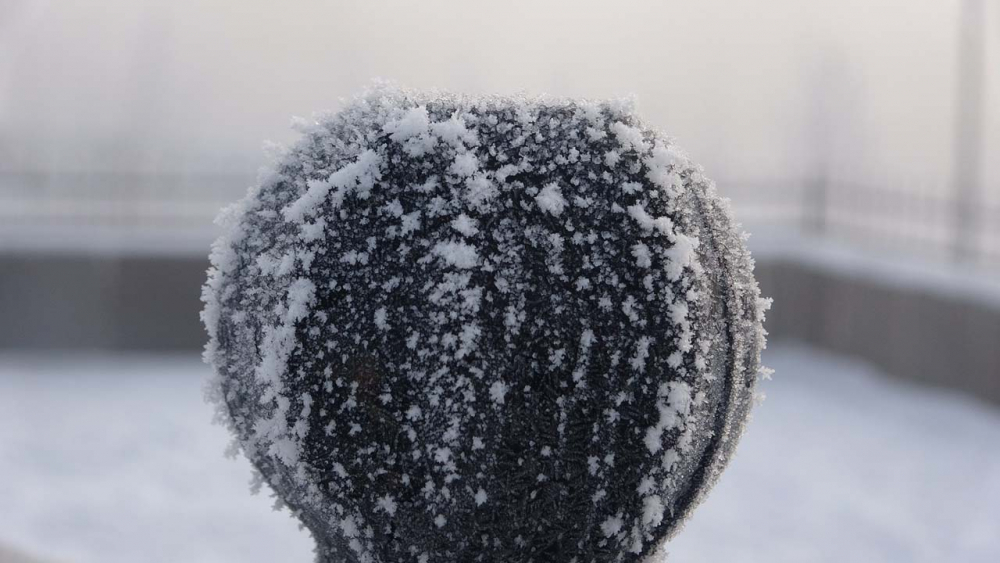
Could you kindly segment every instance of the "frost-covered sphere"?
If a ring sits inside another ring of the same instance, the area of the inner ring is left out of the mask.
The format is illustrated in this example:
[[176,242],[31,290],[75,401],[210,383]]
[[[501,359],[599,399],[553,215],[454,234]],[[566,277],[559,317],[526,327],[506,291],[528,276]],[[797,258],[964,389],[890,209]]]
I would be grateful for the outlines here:
[[313,534],[320,562],[635,562],[645,560],[672,535],[718,477],[740,436],[752,399],[763,342],[763,310],[751,259],[715,187],[671,140],[644,126],[628,103],[425,94],[378,87],[333,115],[299,125],[304,138],[281,155],[244,199],[223,213],[224,233],[213,248],[203,316],[211,339],[205,355],[217,372],[211,391],[239,446],[276,493]]

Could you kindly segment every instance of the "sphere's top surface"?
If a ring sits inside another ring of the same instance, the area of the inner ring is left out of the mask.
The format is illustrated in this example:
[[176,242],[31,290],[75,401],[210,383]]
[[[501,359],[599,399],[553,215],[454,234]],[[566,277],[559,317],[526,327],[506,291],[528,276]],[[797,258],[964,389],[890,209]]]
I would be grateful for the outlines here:
[[748,254],[713,186],[670,140],[644,127],[625,103],[418,94],[381,88],[353,101],[344,111],[301,126],[304,136],[223,219],[226,231],[214,247],[204,317],[211,339],[205,355],[218,371],[213,391],[243,450],[315,534],[323,555],[366,561],[611,561],[643,558],[682,521],[724,465],[746,417],[763,341],[763,310]]

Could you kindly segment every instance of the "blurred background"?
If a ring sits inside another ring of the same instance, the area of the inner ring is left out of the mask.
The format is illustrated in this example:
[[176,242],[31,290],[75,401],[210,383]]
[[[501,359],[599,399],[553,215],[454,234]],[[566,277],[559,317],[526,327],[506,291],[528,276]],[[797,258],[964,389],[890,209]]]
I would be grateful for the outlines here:
[[215,213],[253,185],[266,142],[293,142],[290,118],[340,108],[344,100],[382,77],[408,87],[601,98],[633,95],[648,123],[676,138],[717,183],[749,233],[764,294],[775,298],[765,362],[777,370],[731,469],[671,547],[673,561],[997,561],[1000,549],[1000,0],[710,0],[458,2],[453,0],[387,1],[0,0],[0,562],[13,561],[311,561],[310,540],[285,513],[271,512],[268,495],[249,496],[247,463],[222,457],[228,438],[200,397],[207,370],[197,359],[205,337],[197,316]]

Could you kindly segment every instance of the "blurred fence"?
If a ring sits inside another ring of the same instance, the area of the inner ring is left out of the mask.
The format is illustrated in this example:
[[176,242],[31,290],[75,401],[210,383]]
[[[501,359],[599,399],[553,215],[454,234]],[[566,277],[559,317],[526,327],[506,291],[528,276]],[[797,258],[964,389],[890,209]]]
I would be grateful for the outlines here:
[[[1000,267],[1000,198],[984,198],[980,205],[957,201],[946,186],[906,187],[895,188],[841,181],[789,180],[765,181],[719,180],[720,192],[733,200],[736,214],[752,231],[774,227],[784,230],[799,230],[814,235],[834,237],[940,259],[953,259],[958,248],[967,250],[966,261],[993,267]],[[26,230],[28,235],[42,231],[63,232],[68,237],[87,237],[87,227],[155,230],[168,238],[171,231],[210,230],[211,220],[222,206],[242,196],[254,177],[218,174],[124,174],[120,173],[52,174],[0,172],[0,236],[11,240]],[[960,216],[973,224],[959,224]]]
[[1000,267],[1000,201],[992,191],[979,203],[960,201],[944,186],[924,186],[917,188],[878,186],[845,181],[805,180],[794,182],[785,180],[772,182],[719,182],[720,192],[732,199],[737,217],[754,231],[772,226],[799,231],[815,236],[836,238],[870,247],[876,247],[939,260],[963,260],[974,264],[993,268]]

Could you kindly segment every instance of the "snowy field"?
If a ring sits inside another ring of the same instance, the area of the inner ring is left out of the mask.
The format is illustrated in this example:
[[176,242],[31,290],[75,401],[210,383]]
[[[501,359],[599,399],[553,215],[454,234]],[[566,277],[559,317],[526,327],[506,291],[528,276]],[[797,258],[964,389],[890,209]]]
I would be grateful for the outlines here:
[[[772,346],[764,360],[777,372],[729,471],[672,546],[670,561],[684,562],[992,562],[1000,560],[1000,411],[961,396],[915,387],[879,374],[863,364],[800,346]],[[211,410],[200,397],[207,368],[194,357],[101,356],[41,357],[0,355],[0,543],[51,561],[68,563],[163,562],[312,562],[311,541],[286,513],[272,512],[268,495],[252,496],[248,493],[249,467],[245,461],[222,457],[228,438],[223,428],[210,425]]]

